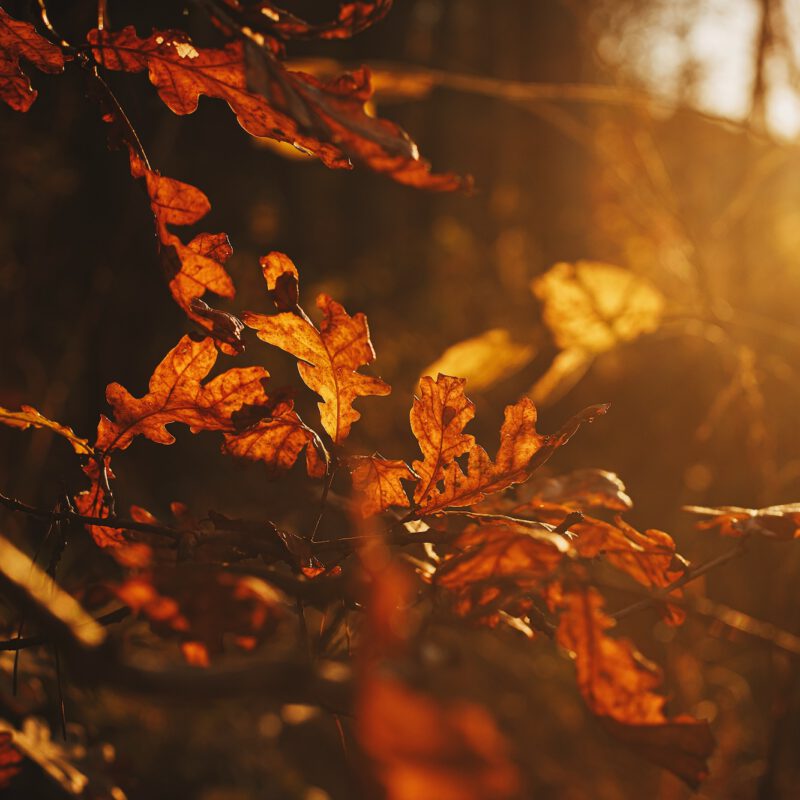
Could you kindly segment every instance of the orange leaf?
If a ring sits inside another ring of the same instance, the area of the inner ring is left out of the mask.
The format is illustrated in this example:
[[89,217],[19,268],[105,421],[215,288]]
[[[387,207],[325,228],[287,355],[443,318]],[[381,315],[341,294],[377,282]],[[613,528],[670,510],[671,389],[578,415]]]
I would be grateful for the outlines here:
[[800,538],[800,504],[795,503],[755,509],[730,506],[713,508],[686,506],[684,510],[712,518],[698,524],[698,528],[704,529],[719,528],[719,532],[724,536],[740,537],[753,533],[772,538],[787,539]]
[[664,713],[665,698],[654,691],[661,685],[661,676],[654,666],[645,661],[628,640],[612,638],[606,633],[616,624],[604,611],[603,598],[594,588],[565,592],[556,637],[559,644],[575,654],[579,689],[591,711],[609,723],[609,730],[650,759],[672,771],[692,786],[697,786],[707,773],[706,760],[712,751],[714,743],[707,723],[687,717],[668,719]]
[[29,110],[37,95],[37,91],[32,88],[29,79],[19,66],[19,59],[23,58],[34,65],[40,70],[47,73],[58,73],[64,69],[64,58],[61,50],[38,34],[34,26],[27,22],[15,20],[0,7],[0,98],[15,110],[24,112]]
[[[92,460],[83,467],[84,472],[90,480],[90,489],[82,491],[73,498],[76,510],[83,516],[101,518],[109,517],[108,499],[101,480],[101,469],[96,461]],[[102,548],[118,548],[126,543],[125,537],[120,529],[93,524],[86,524],[85,527],[97,545]],[[109,457],[104,457],[104,463],[109,480],[113,478]]]
[[306,426],[294,410],[292,400],[284,400],[271,409],[268,416],[243,430],[224,434],[223,452],[233,456],[255,461],[261,461],[272,471],[278,472],[290,469],[295,463],[301,451],[306,447],[306,465],[308,474],[313,477],[321,477],[327,472],[327,455],[316,433]]
[[[357,370],[373,361],[375,356],[365,315],[359,313],[352,317],[348,315],[344,308],[325,294],[320,294],[316,303],[325,316],[318,330],[303,312],[286,311],[270,316],[248,312],[243,315],[244,324],[257,331],[259,339],[282,349],[298,359],[298,371],[305,384],[323,398],[319,406],[322,424],[334,443],[339,444],[347,438],[353,423],[361,417],[351,404],[360,396],[382,396],[390,393],[390,387],[380,379],[361,374]],[[268,287],[272,292],[282,274],[289,274],[295,267],[288,260],[283,272],[279,276],[276,269],[265,269]]]
[[146,69],[163,102],[177,115],[195,112],[201,94],[225,101],[234,112],[241,126],[250,134],[288,143],[319,158],[329,167],[350,168],[352,158],[400,182],[428,189],[450,191],[466,184],[455,175],[432,175],[428,163],[420,159],[416,146],[398,126],[386,120],[371,118],[363,109],[371,94],[369,72],[363,69],[330,82],[322,82],[309,75],[286,70],[264,40],[262,48],[253,42],[264,36],[251,31],[253,41],[228,43],[223,49],[196,49],[185,33],[177,31],[155,31],[145,39],[139,38],[132,26],[119,31],[95,30],[89,32],[88,38],[98,63],[109,69],[136,72]]
[[301,38],[340,39],[349,38],[367,29],[382,19],[391,8],[393,0],[372,0],[341,3],[336,19],[316,24],[308,22],[266,0],[262,0],[253,7],[243,6],[237,2],[232,3],[238,12],[237,19],[255,30],[289,39]]
[[0,732],[0,789],[6,789],[12,780],[21,769],[20,763],[23,758],[22,754],[14,747],[13,734],[6,729]]
[[378,780],[384,787],[387,800],[509,800],[521,795],[521,777],[510,756],[510,746],[487,710],[471,701],[440,702],[405,686],[394,678],[376,675],[367,679],[362,687],[357,712],[357,736],[362,747],[373,762]]
[[[476,445],[473,436],[463,433],[464,426],[474,417],[474,405],[464,394],[465,380],[439,374],[436,381],[426,376],[420,380],[420,398],[415,398],[411,413],[411,425],[423,455],[423,460],[413,462],[413,469],[420,477],[413,498],[422,513],[433,514],[449,506],[464,507],[480,502],[487,496],[524,481],[559,447],[566,443],[582,423],[592,421],[597,415],[605,413],[607,406],[594,406],[572,418],[555,435],[541,435],[536,432],[536,408],[527,397],[506,408],[504,421],[500,433],[500,444],[494,463],[482,447]],[[455,459],[468,452],[468,465],[465,473]]]
[[87,440],[77,436],[71,428],[49,419],[31,406],[23,405],[18,412],[0,407],[0,423],[12,427],[25,430],[31,427],[50,430],[67,440],[77,455],[84,456],[92,455],[93,451]]
[[365,517],[374,515],[391,507],[410,507],[410,502],[402,485],[401,480],[416,480],[417,476],[411,470],[406,463],[400,460],[387,460],[375,454],[371,456],[360,456],[352,458],[348,463],[355,491],[361,495],[360,512]]
[[[453,592],[455,612],[465,617],[489,603],[495,610],[520,593],[540,589],[545,581],[552,577],[570,548],[567,540],[543,525],[537,527],[497,520],[469,526],[452,543],[453,554],[445,558],[435,573],[434,580],[436,585]],[[492,623],[495,617],[490,613],[488,619]]]
[[259,367],[236,368],[229,370],[205,384],[201,384],[217,360],[217,351],[211,338],[196,342],[185,335],[155,369],[149,383],[149,393],[137,399],[118,383],[108,385],[106,396],[114,411],[114,422],[103,416],[98,429],[97,448],[107,452],[127,448],[135,436],[140,435],[160,444],[171,444],[175,440],[165,426],[173,422],[180,422],[189,426],[192,431],[209,430],[232,431],[235,427],[230,417],[247,404],[265,403],[267,399],[262,383],[268,376],[267,371]]

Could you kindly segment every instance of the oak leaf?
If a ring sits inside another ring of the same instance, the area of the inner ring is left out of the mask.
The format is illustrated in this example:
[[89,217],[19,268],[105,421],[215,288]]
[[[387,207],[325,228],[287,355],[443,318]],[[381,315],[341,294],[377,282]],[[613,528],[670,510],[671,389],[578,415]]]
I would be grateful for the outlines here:
[[417,477],[404,461],[386,459],[376,454],[369,456],[359,456],[351,458],[348,463],[354,488],[360,497],[359,512],[366,517],[374,515],[392,507],[410,507],[410,502],[401,481],[415,481]]
[[[375,354],[370,338],[366,316],[360,312],[351,318],[341,305],[325,294],[319,294],[316,304],[323,314],[323,320],[318,329],[302,311],[284,311],[271,316],[249,312],[242,314],[245,324],[256,331],[259,339],[280,348],[298,359],[298,371],[305,384],[323,398],[319,406],[322,424],[334,444],[341,444],[348,436],[352,425],[361,416],[351,405],[357,397],[388,395],[392,389],[380,379],[362,374],[356,371],[374,360]],[[270,264],[265,270],[268,289],[274,293],[282,275],[297,275],[287,258],[281,274]]]
[[461,616],[478,615],[491,624],[497,621],[497,612],[510,600],[521,594],[539,590],[545,581],[550,580],[570,550],[567,539],[553,532],[549,526],[534,523],[525,525],[513,521],[493,520],[468,526],[452,543],[451,552],[439,565],[434,576],[434,584],[452,593],[454,611]]
[[24,112],[29,110],[37,95],[37,91],[32,88],[28,77],[19,66],[19,59],[23,58],[44,72],[54,74],[62,71],[64,67],[64,57],[61,49],[48,41],[40,35],[32,24],[14,19],[0,7],[0,98],[15,110]]
[[756,509],[728,506],[710,508],[695,506],[685,506],[684,510],[711,518],[698,523],[697,527],[703,529],[719,528],[720,535],[738,537],[755,534],[771,538],[787,539],[800,538],[800,504],[794,503]]
[[706,760],[713,750],[714,742],[707,723],[685,716],[669,719],[664,714],[665,697],[656,692],[661,683],[661,675],[654,666],[646,662],[627,639],[612,638],[607,632],[616,624],[605,612],[602,596],[592,587],[566,591],[561,598],[561,612],[556,637],[559,644],[574,654],[577,672],[578,687],[589,709],[605,723],[612,734],[619,737],[646,757],[674,772],[691,786],[696,787],[707,774]]
[[[536,432],[537,412],[532,402],[525,398],[507,407],[500,433],[500,444],[494,462],[471,435],[463,433],[464,426],[474,417],[474,405],[464,394],[465,380],[439,374],[436,381],[426,375],[420,382],[420,397],[415,397],[410,417],[412,430],[418,442],[424,458],[412,464],[413,471],[421,477],[414,492],[414,502],[422,514],[433,514],[450,506],[463,507],[479,503],[487,496],[528,479],[533,471],[544,463],[556,449],[566,443],[581,425],[606,412],[608,406],[593,406],[572,418],[554,435],[543,435]],[[456,458],[469,453],[467,469],[463,471]]]
[[386,120],[370,117],[363,108],[371,96],[369,73],[365,68],[325,83],[307,74],[286,70],[262,35],[251,31],[247,45],[239,41],[229,43],[222,49],[197,49],[185,33],[178,31],[156,31],[142,40],[130,26],[119,31],[95,30],[89,32],[88,38],[98,63],[109,69],[136,72],[146,70],[164,103],[177,115],[195,112],[201,94],[224,100],[235,113],[240,124],[251,135],[276,139],[315,155],[331,168],[349,168],[353,159],[402,183],[428,189],[450,191],[465,185],[465,181],[453,175],[435,175],[419,156],[416,146],[398,126]]
[[66,440],[70,444],[77,455],[88,456],[92,454],[93,450],[86,439],[77,436],[71,428],[63,425],[44,416],[36,409],[30,406],[22,405],[19,411],[13,411],[0,406],[0,424],[23,430],[30,428],[49,429]]
[[149,383],[149,392],[141,398],[135,398],[118,383],[107,386],[106,396],[115,413],[113,421],[103,416],[98,429],[97,448],[105,452],[125,449],[138,434],[160,444],[171,444],[175,439],[165,426],[175,422],[186,424],[194,432],[203,430],[234,431],[232,415],[246,405],[266,403],[268,399],[262,383],[269,375],[262,367],[233,368],[206,383],[201,383],[216,362],[217,352],[211,337],[198,342],[185,335],[155,369]]

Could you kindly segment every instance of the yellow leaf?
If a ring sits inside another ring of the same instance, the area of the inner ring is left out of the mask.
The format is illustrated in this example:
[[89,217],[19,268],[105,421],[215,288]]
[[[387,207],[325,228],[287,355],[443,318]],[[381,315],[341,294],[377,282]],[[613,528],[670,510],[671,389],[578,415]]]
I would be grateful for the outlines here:
[[491,329],[475,337],[461,341],[446,349],[441,356],[424,370],[421,377],[426,375],[435,378],[439,373],[447,375],[457,375],[466,379],[472,391],[478,391],[487,388],[503,378],[512,374],[531,361],[536,356],[536,349],[531,345],[514,342],[506,329]]
[[619,343],[632,340],[643,334],[656,330],[660,323],[664,305],[663,296],[645,280],[618,266],[593,261],[579,261],[574,263],[560,262],[532,282],[532,291],[543,304],[543,317],[557,344],[562,349],[579,348],[595,354],[610,350]]

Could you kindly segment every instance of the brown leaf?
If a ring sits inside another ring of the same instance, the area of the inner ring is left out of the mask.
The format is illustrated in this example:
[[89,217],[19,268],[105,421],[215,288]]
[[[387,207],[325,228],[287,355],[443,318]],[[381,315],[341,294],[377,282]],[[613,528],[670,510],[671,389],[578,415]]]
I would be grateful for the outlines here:
[[256,4],[245,6],[238,0],[226,0],[227,5],[237,12],[236,20],[254,30],[286,39],[340,39],[349,38],[367,29],[385,17],[392,6],[394,0],[362,0],[355,2],[340,3],[337,18],[318,24],[308,22],[267,0],[262,0]]
[[[93,459],[82,468],[90,481],[90,488],[79,493],[73,498],[76,510],[83,516],[99,518],[106,518],[110,516],[107,493],[104,487],[101,466]],[[120,529],[87,523],[85,527],[97,545],[102,548],[119,548],[127,542],[124,535]],[[103,461],[105,465],[106,475],[109,480],[114,477],[110,467],[110,460],[106,455]]]
[[[426,376],[420,382],[420,397],[415,398],[411,413],[411,426],[423,454],[423,461],[414,461],[412,468],[420,477],[413,498],[422,513],[433,514],[449,506],[464,507],[480,502],[487,496],[528,479],[531,473],[548,459],[554,450],[566,443],[580,425],[606,412],[607,406],[595,406],[572,418],[555,435],[541,435],[536,432],[536,408],[527,397],[506,408],[504,421],[500,433],[500,445],[493,463],[484,449],[476,444],[472,436],[463,433],[463,427],[474,417],[474,407],[464,394],[465,380],[439,374],[436,381]],[[468,465],[465,473],[455,459],[468,452]]]
[[71,428],[49,419],[31,406],[23,405],[18,412],[0,407],[0,423],[23,431],[31,427],[42,429],[49,429],[63,438],[71,445],[76,454],[83,456],[90,456],[93,452],[87,440],[77,436]]
[[359,456],[352,458],[348,462],[354,489],[360,496],[359,511],[365,517],[374,515],[392,507],[410,507],[410,502],[401,482],[405,480],[412,481],[418,478],[411,470],[406,463],[400,460],[389,460],[374,454],[370,456]]
[[292,400],[284,400],[270,409],[268,416],[240,431],[224,434],[223,452],[239,458],[263,462],[270,472],[276,473],[288,470],[294,465],[301,451],[306,448],[306,468],[310,477],[321,477],[326,473],[328,456],[316,433],[306,426],[294,410]]
[[60,73],[64,68],[64,59],[61,49],[54,45],[38,34],[34,26],[27,22],[15,20],[0,7],[0,98],[15,110],[24,112],[29,110],[37,95],[37,91],[33,89],[27,76],[19,67],[19,59],[23,58],[45,73]]
[[192,664],[203,664],[203,649],[210,654],[222,652],[224,634],[261,640],[271,632],[281,617],[282,596],[272,587],[258,578],[218,572],[200,565],[186,565],[186,568],[165,568],[142,573],[128,579],[113,590],[122,602],[148,619],[154,631],[162,636],[179,639],[187,647],[181,648]]
[[575,654],[578,686],[590,710],[606,722],[611,733],[620,737],[644,756],[674,772],[691,786],[696,787],[707,775],[706,759],[711,755],[714,743],[707,723],[687,717],[667,718],[664,713],[665,698],[655,692],[661,683],[661,676],[654,666],[645,661],[628,640],[612,638],[607,633],[616,623],[605,613],[602,596],[593,587],[566,592],[563,596],[561,614],[556,636],[559,644]]
[[264,42],[262,47],[249,40],[246,47],[241,41],[228,43],[224,49],[196,49],[183,31],[155,31],[144,40],[130,26],[119,31],[93,30],[87,35],[98,63],[109,69],[136,72],[147,69],[150,80],[167,106],[177,115],[195,112],[201,94],[224,100],[235,113],[240,124],[250,134],[288,143],[317,156],[329,167],[349,169],[351,158],[402,183],[428,189],[450,191],[464,186],[466,182],[454,175],[434,175],[404,131],[389,121],[370,117],[363,108],[371,95],[369,72],[363,69],[324,83],[309,75],[285,70],[261,35],[250,30],[252,40]]
[[[323,320],[319,328],[315,327],[305,314],[286,311],[270,316],[248,312],[243,313],[244,324],[257,331],[259,339],[282,349],[298,359],[298,371],[305,384],[323,398],[319,406],[322,424],[334,443],[339,444],[347,438],[353,423],[361,417],[351,404],[360,396],[382,396],[390,393],[390,387],[380,379],[361,374],[356,370],[374,361],[375,355],[370,339],[366,316],[360,313],[350,317],[342,306],[323,293],[317,298],[317,305],[323,313]],[[275,269],[264,269],[269,290],[273,292],[280,277]],[[294,265],[289,262],[281,274],[289,274]]]
[[114,421],[102,416],[98,431],[97,448],[105,452],[125,449],[138,434],[160,444],[171,444],[175,440],[166,427],[169,423],[182,422],[194,432],[202,430],[234,431],[232,415],[246,405],[266,403],[268,399],[262,384],[268,376],[267,371],[259,367],[233,368],[206,383],[201,384],[217,360],[217,351],[210,337],[197,342],[185,335],[155,369],[149,383],[149,392],[141,398],[135,398],[118,383],[108,385],[106,396],[114,411]]
[[[170,229],[169,225],[194,225],[209,212],[211,205],[206,195],[194,186],[161,175],[145,167],[132,157],[133,175],[144,178],[152,209],[169,287],[174,299],[187,315],[205,329],[211,331],[236,352],[241,349],[241,323],[225,313],[211,308],[200,300],[207,290],[221,297],[232,298],[235,293],[233,282],[224,266],[233,252],[227,237],[224,233],[217,234],[201,233],[185,245]],[[213,315],[224,315],[221,320]]]
[[453,608],[458,615],[466,616],[481,612],[481,607],[491,605],[483,619],[491,623],[496,622],[496,613],[507,601],[520,594],[540,589],[544,581],[551,578],[570,548],[565,537],[552,533],[548,525],[524,525],[510,521],[495,520],[468,526],[452,543],[452,554],[446,557],[439,566],[434,576],[435,584],[453,593]]
[[731,506],[725,506],[712,508],[693,506],[686,506],[683,510],[712,518],[699,523],[697,527],[701,529],[719,528],[719,533],[726,536],[737,537],[753,534],[782,539],[800,538],[800,504],[795,503],[754,509]]
[[383,675],[368,677],[362,686],[357,711],[357,736],[361,746],[373,763],[376,776],[386,792],[386,800],[510,800],[521,796],[522,788],[518,769],[511,759],[509,744],[488,711],[476,703],[465,701],[440,701],[405,686],[398,679]]
[[616,474],[604,470],[591,468],[575,470],[567,474],[554,477],[535,478],[525,486],[526,503],[514,505],[514,514],[543,505],[556,505],[571,511],[581,511],[592,508],[622,511],[630,510],[633,504],[626,492],[624,484]]

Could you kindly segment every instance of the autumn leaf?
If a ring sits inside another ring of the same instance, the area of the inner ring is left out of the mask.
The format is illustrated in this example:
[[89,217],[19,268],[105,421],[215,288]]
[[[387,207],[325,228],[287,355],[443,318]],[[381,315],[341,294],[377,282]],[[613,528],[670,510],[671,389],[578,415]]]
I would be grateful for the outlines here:
[[77,436],[71,428],[49,419],[31,406],[23,405],[18,412],[0,407],[0,424],[23,430],[30,428],[47,429],[52,431],[63,438],[70,444],[77,455],[84,456],[91,456],[93,451],[87,440]]
[[52,44],[40,35],[32,24],[13,19],[0,7],[0,98],[13,109],[23,112],[28,111],[36,98],[37,92],[31,85],[28,76],[20,69],[19,60],[23,58],[44,72],[54,74],[64,70],[64,58],[60,48]]
[[[318,329],[303,312],[284,311],[272,316],[246,312],[242,315],[245,324],[256,331],[259,339],[280,348],[298,359],[298,371],[305,384],[323,398],[319,406],[322,424],[334,444],[341,444],[348,436],[352,425],[361,416],[351,405],[357,397],[388,395],[392,389],[380,379],[358,373],[358,369],[372,362],[375,356],[365,315],[360,313],[350,317],[341,305],[324,293],[317,298],[317,305],[323,314],[323,321]],[[264,270],[268,288],[273,293],[282,275],[291,275],[295,265],[286,265],[280,275],[271,266]]]
[[197,49],[185,33],[178,31],[155,31],[145,39],[139,38],[132,26],[119,31],[91,30],[88,37],[98,63],[108,69],[135,72],[146,70],[164,103],[177,115],[195,112],[201,94],[224,100],[234,112],[241,126],[252,135],[289,143],[318,157],[330,168],[349,168],[353,159],[400,182],[422,188],[448,191],[462,187],[466,183],[455,175],[431,175],[429,164],[420,159],[416,146],[398,126],[386,120],[370,117],[363,108],[371,96],[369,73],[365,68],[326,83],[306,74],[288,71],[278,60],[262,34],[251,31],[246,45],[240,41],[230,42],[222,49]]
[[[110,516],[109,497],[106,488],[107,482],[113,479],[114,475],[111,470],[109,456],[103,456],[102,466],[97,460],[93,460],[84,465],[83,470],[90,482],[90,488],[75,495],[73,499],[76,509],[81,516],[104,519]],[[121,529],[95,524],[88,523],[84,526],[90,534],[97,545],[102,548],[119,548],[127,542]],[[105,477],[102,476],[105,469]]]
[[583,468],[560,476],[535,478],[524,487],[525,502],[512,503],[513,514],[520,513],[543,506],[554,506],[571,511],[583,511],[591,508],[624,511],[631,509],[633,504],[626,492],[625,485],[615,473],[595,468]]
[[410,507],[410,502],[402,484],[402,480],[413,481],[418,478],[404,461],[386,459],[376,454],[369,456],[359,456],[351,458],[348,462],[354,489],[360,497],[359,510],[364,517],[375,515],[391,507]]
[[267,0],[245,7],[239,0],[225,0],[232,13],[240,24],[245,24],[253,30],[287,39],[340,39],[349,38],[365,30],[384,18],[392,6],[393,0],[365,0],[341,3],[336,18],[322,23],[310,23]]
[[609,350],[619,343],[629,341],[656,329],[660,323],[664,302],[660,293],[647,282],[629,271],[614,265],[589,261],[579,261],[575,263],[559,263],[533,281],[532,288],[535,295],[543,304],[543,317],[557,344],[561,349],[578,348],[595,354]]
[[[464,394],[464,380],[439,374],[436,381],[426,375],[420,382],[420,396],[414,399],[411,415],[411,426],[424,457],[411,465],[415,473],[420,476],[414,495],[415,504],[423,514],[433,514],[449,506],[464,507],[480,502],[487,496],[524,481],[559,447],[566,443],[579,427],[607,411],[607,406],[592,407],[570,419],[557,434],[543,435],[536,432],[537,412],[532,402],[527,397],[506,408],[504,420],[500,433],[500,445],[493,462],[484,449],[477,444],[471,435],[463,433],[464,426],[474,417],[474,405]],[[455,459],[469,453],[466,473]]]
[[269,375],[262,367],[233,368],[206,383],[201,384],[217,360],[217,351],[210,337],[197,342],[185,335],[155,369],[149,383],[149,392],[141,398],[135,398],[118,383],[107,386],[106,397],[114,412],[114,421],[101,416],[96,447],[105,452],[125,449],[138,434],[160,444],[171,444],[175,439],[165,426],[175,422],[186,424],[194,432],[205,430],[232,431],[235,427],[230,417],[245,405],[266,403],[268,399],[262,383]]
[[492,520],[468,526],[450,545],[451,552],[439,565],[434,576],[434,583],[452,594],[454,612],[462,616],[477,615],[493,624],[497,621],[497,612],[509,600],[521,594],[540,590],[544,582],[552,577],[570,549],[567,539],[551,531],[549,526],[534,523],[526,525],[510,520]]
[[357,709],[357,736],[361,746],[371,761],[378,780],[384,788],[387,800],[509,800],[522,796],[522,784],[518,769],[511,759],[509,744],[488,711],[474,702],[438,700],[403,685],[398,679],[380,674],[367,679],[362,687]]
[[[154,218],[163,262],[171,294],[178,304],[190,318],[228,345],[234,353],[241,350],[241,324],[237,327],[235,318],[225,315],[224,320],[218,320],[206,304],[199,302],[207,290],[221,297],[232,298],[235,293],[233,282],[224,266],[233,252],[226,234],[200,233],[186,245],[169,229],[171,225],[185,226],[195,224],[209,212],[211,206],[206,195],[194,186],[163,176],[149,169],[132,157],[133,175],[144,179]],[[215,310],[218,315],[226,314]]]
[[258,578],[217,572],[201,565],[186,565],[180,568],[155,569],[135,575],[113,588],[114,594],[135,612],[147,618],[153,630],[161,636],[178,639],[183,646],[182,651],[189,662],[199,666],[208,666],[208,656],[224,652],[223,639],[228,633],[238,645],[248,649],[271,633],[282,617],[283,598],[277,590]]
[[543,319],[561,351],[530,391],[530,396],[538,403],[552,402],[567,392],[585,373],[597,355],[612,349],[621,343],[631,341],[658,328],[663,314],[664,298],[651,284],[629,271],[614,265],[589,261],[580,261],[573,263],[559,262],[547,272],[533,280],[531,287],[534,294],[542,303]]
[[713,507],[685,506],[684,510],[711,518],[697,524],[699,529],[709,529],[718,528],[720,533],[725,536],[738,537],[755,534],[771,538],[786,539],[800,538],[800,504],[795,503],[754,509],[731,506]]
[[284,400],[269,408],[267,416],[242,430],[224,434],[223,452],[236,457],[254,461],[262,461],[272,472],[281,472],[292,468],[304,447],[306,454],[306,466],[309,476],[321,478],[327,471],[328,455],[317,434],[305,425],[295,411],[291,400]]
[[564,592],[556,637],[559,644],[574,654],[579,689],[590,710],[604,721],[611,733],[620,737],[644,756],[674,772],[691,786],[696,787],[707,775],[706,761],[715,746],[708,723],[684,716],[668,719],[664,713],[665,697],[656,692],[661,683],[661,677],[657,669],[643,659],[627,639],[612,638],[607,632],[616,624],[605,612],[602,596],[592,587]]
[[438,359],[426,368],[422,374],[433,377],[439,374],[456,374],[466,380],[473,391],[480,391],[491,386],[501,379],[513,374],[532,360],[536,354],[536,350],[532,345],[514,342],[508,331],[498,328],[489,330],[478,336],[461,341],[447,348]]

